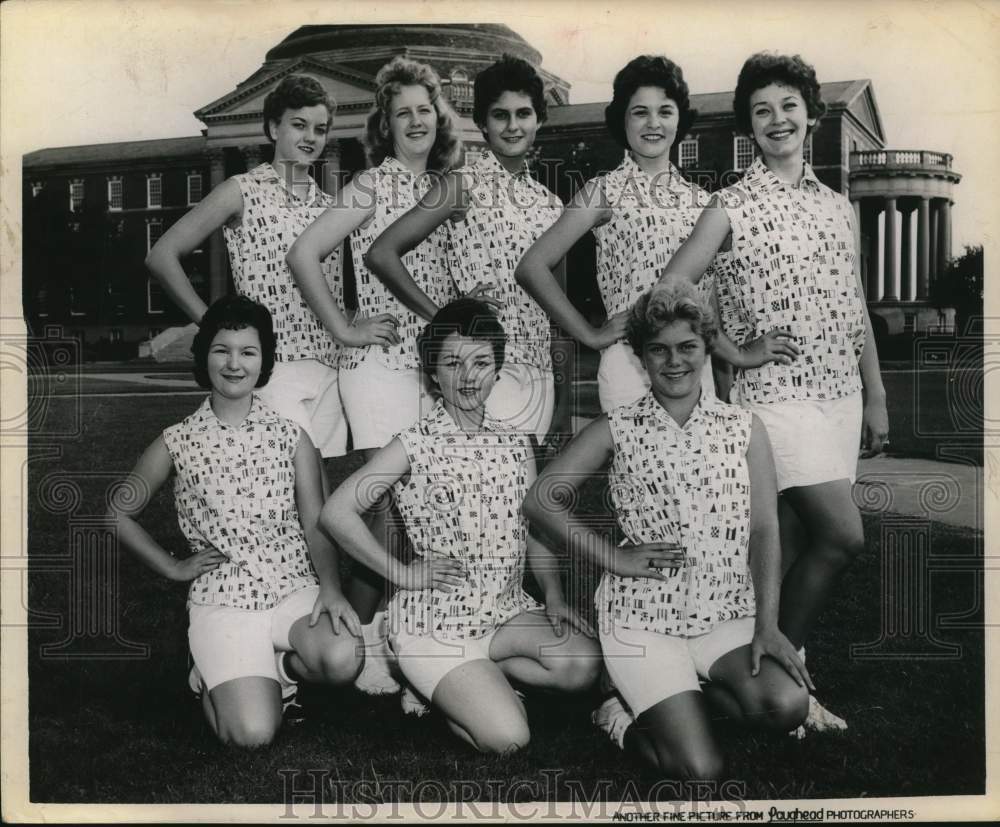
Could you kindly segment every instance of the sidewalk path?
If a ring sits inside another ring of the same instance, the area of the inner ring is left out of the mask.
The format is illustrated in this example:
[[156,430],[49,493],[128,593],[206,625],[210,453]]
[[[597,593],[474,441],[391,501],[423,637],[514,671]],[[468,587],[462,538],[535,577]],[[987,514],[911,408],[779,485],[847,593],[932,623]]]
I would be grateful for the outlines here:
[[855,501],[864,513],[888,512],[910,516],[920,516],[951,525],[983,531],[983,514],[984,502],[983,467],[921,459],[878,457],[860,460],[854,494]]

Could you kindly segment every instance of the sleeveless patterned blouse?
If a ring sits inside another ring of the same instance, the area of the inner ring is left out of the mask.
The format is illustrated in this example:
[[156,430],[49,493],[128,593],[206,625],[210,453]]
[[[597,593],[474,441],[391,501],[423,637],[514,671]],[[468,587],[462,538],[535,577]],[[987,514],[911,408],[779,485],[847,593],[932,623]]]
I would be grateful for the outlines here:
[[[610,220],[592,229],[597,242],[597,281],[608,316],[630,308],[640,296],[654,285],[670,259],[689,235],[710,197],[703,189],[686,181],[674,166],[654,176],[647,175],[627,152],[624,159],[616,169],[595,180],[602,189],[612,212]],[[710,268],[698,284],[703,296],[710,297],[714,286],[714,270]]]
[[847,198],[822,184],[807,163],[798,187],[781,182],[758,157],[739,183],[720,192],[732,229],[732,258],[719,274],[717,287],[722,328],[736,344],[747,342],[778,326],[791,329],[802,352],[790,365],[772,363],[739,372],[735,390],[741,400],[766,403],[794,400],[830,400],[849,396],[862,390],[858,360],[865,343],[864,299],[859,294],[855,272],[854,213]]
[[505,360],[512,364],[528,364],[543,370],[551,370],[550,323],[544,311],[515,280],[514,271],[527,249],[556,221],[564,208],[560,199],[540,183],[531,178],[526,167],[517,174],[510,173],[490,151],[474,164],[458,169],[471,202],[464,219],[447,223],[449,242],[449,266],[459,292],[465,295],[481,283],[494,285],[490,293],[504,303],[499,318],[507,337],[507,354]]
[[607,414],[614,446],[609,489],[619,523],[629,543],[672,542],[684,548],[688,565],[675,570],[664,569],[667,580],[625,577],[606,571],[594,598],[602,625],[612,622],[625,628],[681,636],[703,635],[725,620],[755,615],[755,598],[748,565],[750,517],[750,481],[746,458],[753,418],[750,412],[704,393],[684,426],[679,426],[649,392],[634,404],[617,408]]
[[217,418],[208,399],[191,415],[162,433],[175,468],[174,497],[179,524],[193,554],[214,548],[229,557],[229,562],[196,578],[189,587],[188,604],[221,605],[250,610],[270,609],[294,592],[317,583],[296,506],[294,457],[300,438],[299,425],[276,414],[254,394],[249,413],[239,426],[230,426]]
[[416,554],[422,557],[442,556],[463,561],[467,571],[467,582],[454,590],[398,590],[389,605],[390,628],[451,639],[483,637],[517,614],[540,606],[522,589],[527,549],[527,523],[519,511],[527,491],[526,465],[532,454],[529,439],[488,416],[480,433],[466,433],[458,427],[439,400],[432,412],[398,435],[410,460],[410,474],[395,484],[394,495]]
[[[271,312],[277,343],[275,358],[279,361],[314,359],[328,366],[336,366],[339,347],[305,301],[285,261],[288,250],[299,236],[334,201],[309,178],[309,192],[305,198],[297,197],[271,164],[263,164],[248,172],[235,176],[243,198],[243,212],[239,225],[223,227],[236,292],[263,304]],[[324,278],[336,303],[343,308],[343,291],[340,252],[339,248],[321,263]]]
[[[365,266],[363,258],[376,238],[394,221],[414,206],[432,185],[433,173],[415,175],[394,157],[387,157],[379,166],[367,171],[373,182],[375,210],[368,224],[355,230],[350,239],[355,274],[359,314],[370,317],[384,313],[392,313],[399,321],[397,332],[401,340],[398,345],[370,345],[366,347],[345,349],[341,359],[341,369],[353,369],[360,365],[369,351],[373,350],[382,365],[397,370],[419,368],[419,358],[416,348],[416,339],[426,325],[426,321],[399,301],[386,286]],[[435,304],[442,306],[458,296],[446,267],[446,232],[440,228],[403,257],[403,262],[414,280]]]

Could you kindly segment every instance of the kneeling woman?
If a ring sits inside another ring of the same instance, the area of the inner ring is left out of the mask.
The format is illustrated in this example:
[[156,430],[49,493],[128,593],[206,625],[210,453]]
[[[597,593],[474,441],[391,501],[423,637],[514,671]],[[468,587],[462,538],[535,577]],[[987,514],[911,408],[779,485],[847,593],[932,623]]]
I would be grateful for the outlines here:
[[[238,746],[260,746],[272,740],[282,720],[282,697],[289,698],[296,678],[339,685],[353,682],[363,662],[356,653],[363,651],[358,616],[341,591],[336,552],[316,528],[322,501],[320,464],[306,430],[272,411],[255,391],[266,384],[275,363],[275,335],[269,310],[246,297],[226,296],[205,311],[192,346],[197,382],[212,393],[192,415],[165,430],[146,450],[110,507],[122,543],[158,574],[175,581],[188,581],[189,643],[195,666],[188,682],[201,696],[207,721],[222,741]],[[172,473],[178,522],[192,550],[187,558],[176,559],[142,528],[136,518]]]
[[[709,725],[708,697],[725,715],[783,732],[796,726],[807,716],[809,676],[792,646],[777,627],[780,563],[774,470],[764,428],[754,415],[701,392],[700,375],[716,331],[712,313],[690,285],[678,284],[641,297],[631,311],[627,329],[629,342],[650,377],[651,390],[634,404],[618,407],[594,421],[545,469],[530,492],[524,508],[531,521],[606,568],[596,598],[600,621],[600,639],[608,672],[629,709],[612,697],[594,718],[621,745],[668,775],[692,779],[719,778],[724,762]],[[628,544],[616,547],[572,516],[566,503],[587,477],[611,460],[610,496]]]
[[[413,688],[446,716],[453,731],[480,751],[502,753],[522,748],[529,740],[526,714],[516,689],[582,691],[593,685],[600,667],[600,651],[584,621],[565,603],[554,556],[530,535],[520,509],[535,473],[530,439],[487,415],[486,402],[504,362],[504,330],[485,302],[462,298],[443,307],[428,324],[418,344],[422,367],[440,397],[432,411],[400,434],[336,490],[324,508],[321,523],[345,550],[399,587],[389,606],[388,638],[402,672]],[[409,565],[399,561],[378,543],[361,518],[391,486],[417,557]],[[521,587],[526,559],[544,594],[545,606],[538,605]]]

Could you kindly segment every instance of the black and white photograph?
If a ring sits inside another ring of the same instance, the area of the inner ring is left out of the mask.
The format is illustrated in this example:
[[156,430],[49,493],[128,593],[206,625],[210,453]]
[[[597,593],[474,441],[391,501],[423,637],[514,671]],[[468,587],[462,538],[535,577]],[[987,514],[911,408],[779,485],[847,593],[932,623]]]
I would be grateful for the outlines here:
[[990,735],[996,733],[994,536],[1000,435],[989,413],[1000,334],[985,264],[996,254],[1000,54],[1000,2],[896,0],[424,2],[12,0],[0,6],[0,183],[3,205],[0,353],[2,817],[10,823],[330,820],[844,822],[966,821],[1000,818]]

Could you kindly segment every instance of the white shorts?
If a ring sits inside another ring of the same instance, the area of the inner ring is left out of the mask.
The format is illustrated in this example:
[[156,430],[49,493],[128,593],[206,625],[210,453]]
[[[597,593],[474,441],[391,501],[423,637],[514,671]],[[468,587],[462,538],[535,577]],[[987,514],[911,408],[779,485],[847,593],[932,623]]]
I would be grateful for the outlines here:
[[304,429],[323,457],[339,456],[345,454],[347,441],[347,423],[341,401],[338,379],[338,370],[313,359],[286,362],[276,362],[268,383],[256,391],[265,403],[278,414],[295,422]]
[[409,427],[433,408],[434,400],[426,389],[424,377],[419,368],[396,370],[382,364],[371,349],[362,362],[356,368],[340,371],[341,394],[350,427],[354,450],[381,448],[390,442],[395,435]]
[[[628,342],[617,342],[602,350],[597,376],[599,401],[602,412],[606,413],[619,406],[632,404],[646,394],[650,387],[650,381],[641,360],[637,357]],[[707,356],[702,375],[702,391],[715,396],[715,386],[710,355]]]
[[861,393],[830,401],[796,400],[772,403],[742,403],[744,407],[757,415],[765,426],[772,448],[779,491],[794,487],[806,486],[843,479],[855,480],[860,443],[863,406]]
[[707,680],[712,665],[725,654],[752,643],[755,617],[746,617],[722,622],[708,633],[692,637],[673,636],[654,632],[626,629],[617,625],[601,626],[599,637],[607,672],[635,717],[660,702],[684,691],[700,691],[699,678]]
[[500,626],[483,637],[471,639],[446,639],[430,634],[414,634],[401,630],[390,634],[389,641],[403,675],[416,691],[428,700],[432,700],[435,688],[445,676],[459,666],[477,660],[490,660],[490,646]]
[[500,378],[494,387],[487,401],[486,409],[490,415],[518,431],[534,434],[540,444],[547,435],[552,421],[555,398],[553,372],[529,365],[505,363],[500,373]]
[[278,681],[275,660],[275,651],[288,651],[292,649],[289,637],[291,627],[298,619],[311,613],[319,592],[319,586],[309,586],[292,593],[272,609],[259,611],[247,610],[227,606],[192,604],[189,608],[189,646],[194,661],[208,689],[230,680],[247,677],[265,677]]

